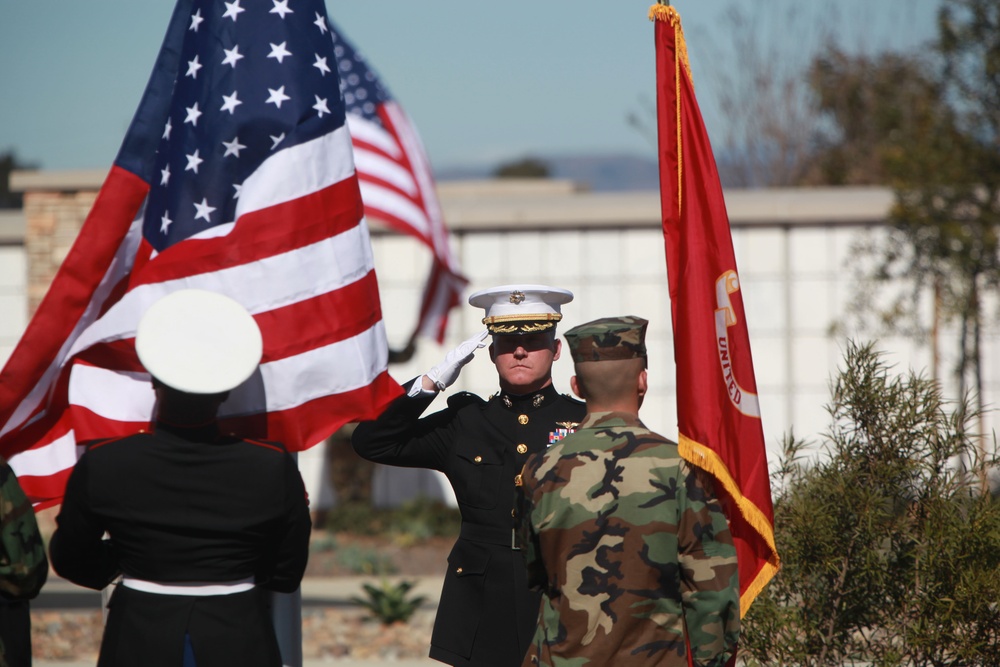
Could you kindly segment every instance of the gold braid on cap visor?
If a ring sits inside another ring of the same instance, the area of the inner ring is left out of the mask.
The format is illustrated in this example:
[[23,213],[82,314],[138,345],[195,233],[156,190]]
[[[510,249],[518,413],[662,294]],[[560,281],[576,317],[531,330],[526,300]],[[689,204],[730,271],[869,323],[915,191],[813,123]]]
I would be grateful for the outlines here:
[[543,331],[553,328],[563,317],[558,313],[541,313],[535,314],[499,315],[498,316],[483,317],[482,323],[486,325],[489,332],[495,334],[528,333]]

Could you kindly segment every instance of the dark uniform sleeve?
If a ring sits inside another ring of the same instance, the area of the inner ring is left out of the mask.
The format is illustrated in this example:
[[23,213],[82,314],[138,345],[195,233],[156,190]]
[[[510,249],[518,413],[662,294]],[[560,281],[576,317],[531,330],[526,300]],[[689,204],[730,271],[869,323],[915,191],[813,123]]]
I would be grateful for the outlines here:
[[0,458],[0,540],[3,550],[0,554],[0,595],[9,600],[28,600],[36,597],[47,578],[48,566],[43,542],[32,506],[20,487],[14,473],[7,463]]
[[284,509],[281,528],[275,542],[276,548],[273,571],[256,574],[257,583],[268,590],[284,593],[294,592],[298,587],[305,572],[309,551],[309,540],[311,529],[311,522],[305,488],[294,459],[286,453],[284,459],[285,490]]
[[57,528],[51,539],[50,554],[54,570],[61,576],[81,586],[99,590],[108,585],[119,573],[119,566],[109,540],[103,539],[105,527],[90,508],[89,452],[85,452],[75,466],[70,476],[61,508],[56,520]]
[[[393,401],[377,419],[359,423],[352,437],[352,446],[361,457],[374,462],[397,466],[426,468],[444,470],[450,439],[449,425],[454,414],[452,410],[447,409],[421,419],[421,415],[434,399],[433,395],[411,397],[404,394]],[[416,380],[412,380],[403,386],[407,392]]]
[[739,586],[736,551],[724,512],[715,492],[712,477],[698,468],[685,463],[680,468],[681,487],[678,491],[679,522],[677,535],[684,615],[690,643],[692,660],[695,667],[723,667],[736,649],[740,630]]

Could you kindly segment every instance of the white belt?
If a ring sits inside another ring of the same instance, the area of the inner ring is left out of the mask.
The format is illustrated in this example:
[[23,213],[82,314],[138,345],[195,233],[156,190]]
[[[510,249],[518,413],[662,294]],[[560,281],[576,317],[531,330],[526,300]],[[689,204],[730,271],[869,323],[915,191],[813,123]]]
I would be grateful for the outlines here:
[[228,595],[247,591],[254,588],[254,578],[251,577],[236,581],[219,583],[211,582],[177,582],[168,584],[149,581],[132,577],[125,575],[122,580],[122,585],[132,589],[155,594],[199,596],[207,596]]

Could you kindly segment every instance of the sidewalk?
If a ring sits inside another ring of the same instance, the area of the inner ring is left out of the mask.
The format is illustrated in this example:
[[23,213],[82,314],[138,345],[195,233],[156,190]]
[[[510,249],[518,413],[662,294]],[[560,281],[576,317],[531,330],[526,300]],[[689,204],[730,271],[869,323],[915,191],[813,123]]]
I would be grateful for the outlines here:
[[[302,588],[303,606],[318,605],[332,605],[336,606],[351,605],[350,598],[356,596],[364,597],[362,585],[368,583],[379,586],[383,578],[378,576],[346,576],[344,577],[308,577],[302,580]],[[100,604],[100,592],[77,586],[50,573],[50,577],[43,588],[39,598],[32,602],[32,609],[81,608],[92,604],[98,608]],[[406,576],[392,575],[384,577],[389,582],[407,580],[416,582],[412,594],[426,596],[429,604],[437,604],[443,577],[423,576]]]
[[[307,660],[303,663],[303,667],[442,667],[443,663],[428,658],[423,660],[408,660],[402,661],[392,660],[381,661],[377,660],[365,661],[341,659],[321,660]],[[33,660],[33,667],[94,667],[95,662],[76,662]]]
[[[362,583],[370,583],[377,586],[383,581],[380,577],[358,576],[350,577],[307,578],[302,581],[302,609],[313,607],[354,607],[349,598],[356,596],[363,597]],[[32,602],[32,609],[100,609],[100,593],[76,586],[57,577],[51,577],[36,600]],[[366,660],[330,658],[305,660],[302,667],[439,667],[443,664],[428,658],[413,660],[386,660],[378,659]],[[436,606],[442,582],[441,577],[407,577],[392,576],[384,578],[391,582],[403,579],[416,582],[412,594],[427,596],[425,605]],[[36,658],[33,662],[34,667],[93,667],[93,661],[56,661]]]
[[[407,660],[403,661],[391,660],[382,661],[376,660],[367,661],[334,659],[328,660],[307,660],[303,663],[303,667],[442,667],[443,663],[428,658],[423,660]],[[95,662],[74,662],[33,660],[33,667],[94,667]]]
[[[390,660],[382,661],[376,660],[364,661],[344,659],[318,660],[307,660],[303,663],[303,667],[442,667],[443,663],[428,658],[423,660],[408,660],[404,661]],[[33,667],[94,667],[95,662],[77,662],[33,660]]]

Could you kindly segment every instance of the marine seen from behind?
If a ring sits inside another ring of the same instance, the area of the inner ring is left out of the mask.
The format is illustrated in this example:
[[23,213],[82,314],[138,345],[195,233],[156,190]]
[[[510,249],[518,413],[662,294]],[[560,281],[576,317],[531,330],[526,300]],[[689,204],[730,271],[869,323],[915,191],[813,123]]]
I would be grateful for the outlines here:
[[53,567],[60,575],[82,586],[100,589],[115,581],[99,656],[98,667],[174,667],[193,665],[200,667],[281,667],[282,660],[271,616],[268,591],[289,593],[297,590],[306,566],[311,525],[304,486],[293,458],[280,443],[244,439],[220,429],[219,412],[229,393],[254,375],[262,356],[262,336],[252,316],[238,302],[211,291],[188,289],[174,292],[153,303],[139,322],[135,345],[140,361],[151,376],[157,399],[153,427],[128,436],[92,442],[75,466],[69,480],[50,549]]
[[637,416],[647,389],[646,319],[627,316],[599,319],[571,329],[564,334],[576,368],[570,387],[586,402],[587,414],[574,433],[526,461],[518,503],[519,532],[525,546],[530,585],[544,593],[536,631],[523,663],[525,667],[687,666],[689,644],[693,666],[722,667],[735,650],[740,628],[737,563],[732,537],[709,476],[680,457],[677,444],[647,429]]

